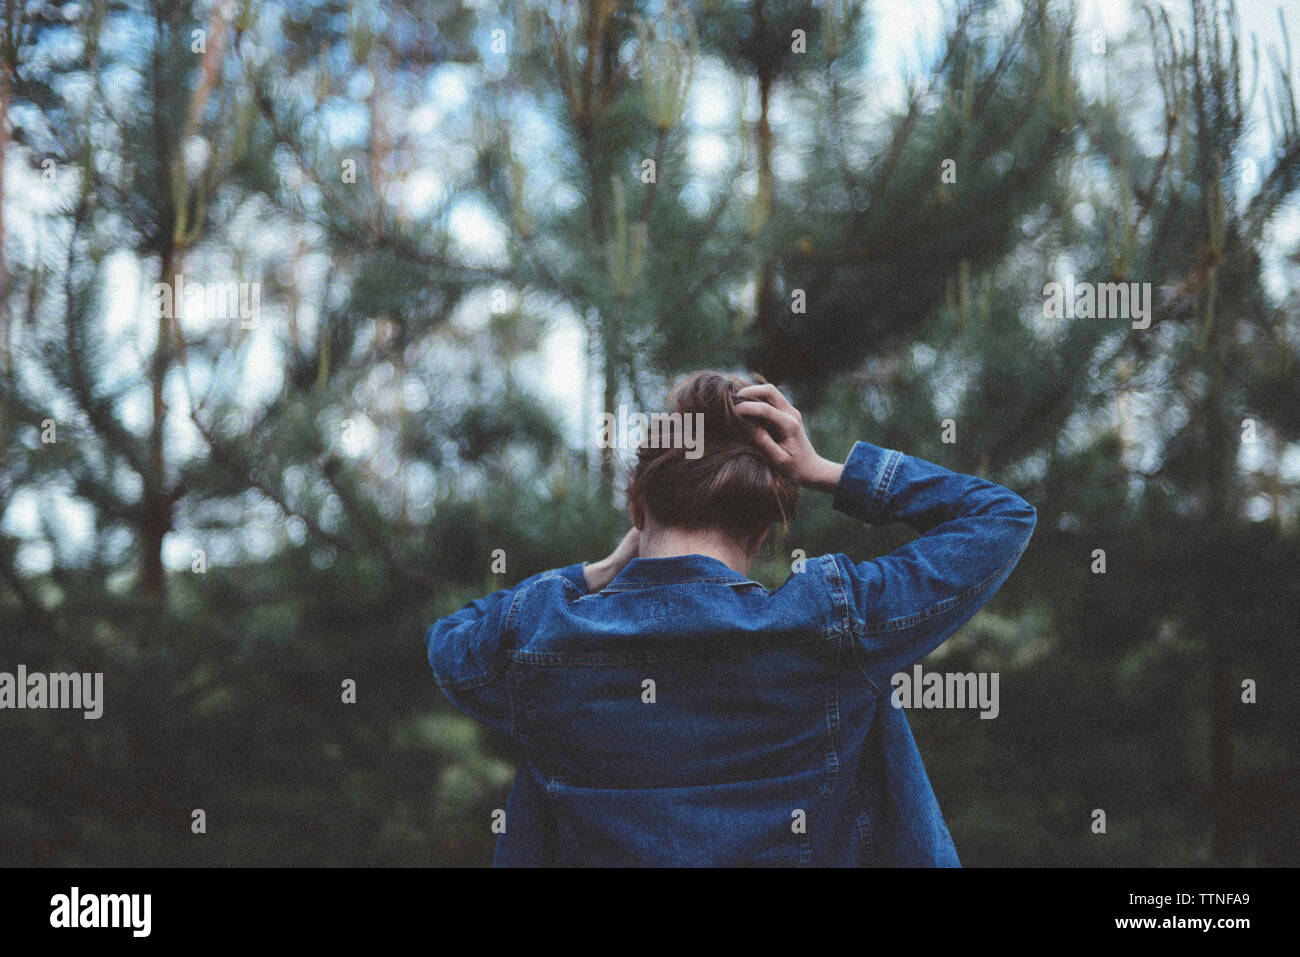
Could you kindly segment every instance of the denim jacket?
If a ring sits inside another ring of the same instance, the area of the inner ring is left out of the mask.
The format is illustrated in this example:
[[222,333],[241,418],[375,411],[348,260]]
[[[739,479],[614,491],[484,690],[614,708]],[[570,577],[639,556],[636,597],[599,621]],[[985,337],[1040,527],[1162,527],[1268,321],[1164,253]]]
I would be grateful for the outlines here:
[[903,710],[891,704],[891,677],[932,651],[971,617],[1010,575],[1036,527],[1036,509],[1007,488],[861,441],[853,447],[833,496],[834,508],[867,524],[904,522],[923,534],[884,557],[859,563],[840,553],[811,558],[775,592],[705,555],[634,559],[599,593],[588,590],[581,563],[539,574],[475,602],[433,624],[425,636],[429,664],[442,691],[456,708],[517,740],[523,756],[506,808],[493,866],[585,865],[590,866],[961,866]]

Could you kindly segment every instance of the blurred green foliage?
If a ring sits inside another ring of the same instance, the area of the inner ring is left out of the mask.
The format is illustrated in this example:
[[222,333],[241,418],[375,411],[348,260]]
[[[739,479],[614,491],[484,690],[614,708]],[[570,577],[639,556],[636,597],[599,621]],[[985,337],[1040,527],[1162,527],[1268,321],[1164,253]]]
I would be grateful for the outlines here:
[[[0,863],[75,865],[484,865],[492,859],[491,811],[504,805],[518,754],[441,699],[420,641],[435,618],[537,571],[604,556],[622,535],[617,461],[589,444],[601,408],[655,406],[676,374],[700,367],[755,368],[790,390],[824,455],[841,458],[858,437],[1008,484],[1039,508],[1039,531],[1010,582],[926,667],[1000,673],[1001,713],[914,711],[911,723],[965,864],[1078,865],[1300,864],[1300,764],[1295,753],[1299,533],[1294,465],[1300,406],[1295,261],[1271,228],[1300,186],[1300,131],[1285,71],[1247,58],[1229,6],[1194,0],[1177,22],[1135,6],[1132,31],[1093,56],[1075,6],[1031,0],[1009,21],[988,3],[954,4],[932,68],[891,108],[870,69],[883,53],[889,6],[724,0],[690,5],[699,56],[683,118],[665,130],[647,114],[634,13],[682,58],[695,49],[681,18],[641,0],[462,5],[451,1],[236,3],[235,17],[186,0],[171,4],[8,4],[1,61],[10,138],[6,206],[0,362],[0,670],[104,671],[106,713],[0,712]],[[775,588],[789,573],[794,550],[869,558],[906,542],[906,529],[859,527],[808,494],[792,527],[773,536],[754,575]],[[123,262],[145,289],[172,276],[262,282],[261,322],[162,322],[123,289]],[[1065,279],[1150,282],[1157,298],[1150,330],[1119,320],[1045,321],[1042,286]],[[548,341],[575,329],[584,408],[565,408],[542,388]],[[1263,110],[1272,150],[1250,178],[1247,132]],[[699,165],[704,140],[728,145],[722,167]],[[1258,704],[1241,704],[1242,680],[1258,682]],[[793,28],[808,30],[807,53],[790,51]],[[1106,810],[1107,834],[1089,832],[1094,808]],[[616,252],[642,241],[637,270]],[[1291,292],[1270,294],[1267,269]]]

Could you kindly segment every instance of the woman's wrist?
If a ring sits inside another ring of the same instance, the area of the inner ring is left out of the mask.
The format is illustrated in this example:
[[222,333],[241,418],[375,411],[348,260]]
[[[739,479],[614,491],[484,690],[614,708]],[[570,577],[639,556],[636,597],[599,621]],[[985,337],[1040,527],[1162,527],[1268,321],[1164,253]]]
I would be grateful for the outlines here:
[[801,483],[804,487],[825,492],[833,492],[838,485],[843,471],[843,465],[818,456],[802,478]]

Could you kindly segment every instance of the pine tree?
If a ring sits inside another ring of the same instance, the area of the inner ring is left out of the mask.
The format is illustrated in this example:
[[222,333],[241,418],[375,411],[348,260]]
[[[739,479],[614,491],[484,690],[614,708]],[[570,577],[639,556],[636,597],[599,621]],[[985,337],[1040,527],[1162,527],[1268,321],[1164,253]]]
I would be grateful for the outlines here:
[[[896,111],[869,79],[888,8],[837,0],[519,0],[471,9],[450,0],[300,4],[5,4],[0,53],[0,150],[28,167],[1,180],[0,509],[38,527],[0,531],[0,630],[16,662],[107,672],[111,704],[102,723],[71,734],[28,714],[25,737],[0,736],[0,763],[34,769],[0,798],[5,860],[228,863],[485,863],[494,837],[484,823],[505,798],[514,752],[444,706],[423,669],[417,637],[436,616],[539,569],[600,557],[622,531],[618,451],[594,445],[594,416],[623,404],[650,410],[677,373],[703,367],[754,368],[791,391],[829,457],[858,437],[1011,485],[1040,509],[1036,541],[1003,593],[935,657],[946,668],[1001,671],[1016,700],[995,723],[918,713],[912,723],[967,863],[1292,863],[1296,847],[1296,769],[1282,763],[1297,695],[1275,679],[1295,669],[1296,489],[1282,462],[1298,438],[1296,298],[1269,295],[1266,270],[1289,269],[1274,231],[1300,183],[1300,128],[1285,55],[1246,46],[1230,3],[1189,0],[1184,17],[1136,7],[1133,36],[1102,36],[1070,4],[1027,0],[1014,17],[984,1],[955,4],[927,70],[907,83]],[[905,529],[862,529],[811,502],[756,573],[780,585],[791,553],[884,551],[906,540]],[[561,320],[584,334],[582,444],[575,444],[536,385],[540,350]],[[1081,283],[1151,283],[1152,320],[1050,318],[1044,288],[1069,276]],[[248,321],[156,309],[178,274],[197,283],[257,283],[261,310]],[[221,823],[202,844],[177,839],[190,808],[207,805]],[[1246,150],[1252,115],[1270,122],[1273,154],[1257,168]],[[1094,807],[1120,823],[1104,842],[1086,831]],[[1259,705],[1240,703],[1245,679],[1259,683]]]

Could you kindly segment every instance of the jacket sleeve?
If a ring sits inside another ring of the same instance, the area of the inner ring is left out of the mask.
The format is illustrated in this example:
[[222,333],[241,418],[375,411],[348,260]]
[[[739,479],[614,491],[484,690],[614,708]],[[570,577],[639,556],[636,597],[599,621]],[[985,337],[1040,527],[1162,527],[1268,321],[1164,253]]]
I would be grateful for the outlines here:
[[1013,491],[978,477],[957,473],[916,457],[858,441],[851,450],[832,500],[835,509],[869,524],[904,523],[923,533],[910,543],[872,561],[856,563],[844,555],[832,556],[846,583],[845,594],[853,626],[866,650],[866,672],[883,690],[893,674],[924,657],[972,617],[1009,576],[1027,546],[1036,524],[1036,509]]
[[543,579],[560,576],[584,594],[588,593],[583,563],[544,572],[529,577],[510,589],[505,589],[468,603],[459,610],[435,622],[425,634],[428,662],[443,693],[456,708],[494,729],[510,733],[511,709],[504,673],[509,657],[507,635],[510,629],[517,600],[524,590]]

